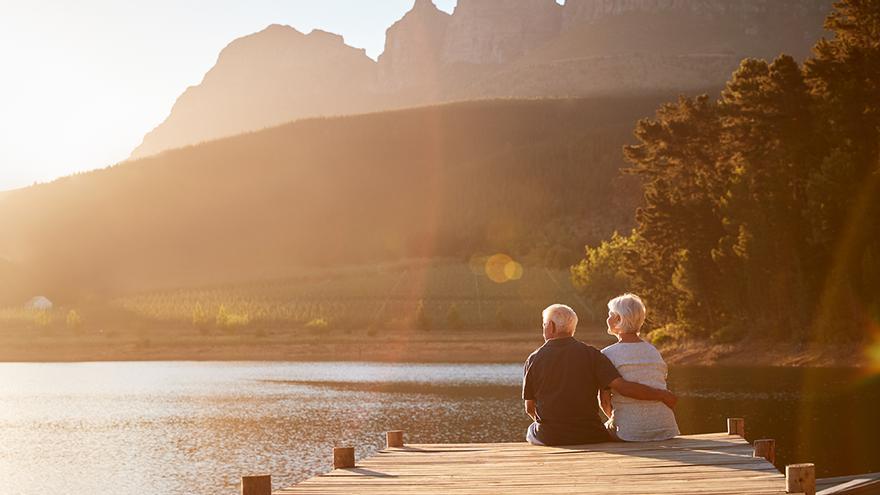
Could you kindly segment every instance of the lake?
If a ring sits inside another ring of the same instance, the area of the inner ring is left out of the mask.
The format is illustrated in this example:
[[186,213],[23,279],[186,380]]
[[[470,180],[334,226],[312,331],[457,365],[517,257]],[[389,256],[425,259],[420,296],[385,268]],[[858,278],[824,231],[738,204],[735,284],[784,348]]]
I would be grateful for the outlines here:
[[[123,363],[0,363],[0,492],[4,494],[43,495],[50,492],[100,495],[187,494],[236,494],[240,475],[271,472],[276,489],[329,469],[333,445],[355,445],[358,459],[383,446],[385,430],[406,429],[408,442],[484,442],[521,441],[529,419],[523,414],[519,388],[522,368],[520,364],[468,365],[352,363],[247,363],[131,362]],[[676,367],[670,371],[670,387],[681,397],[676,412],[682,434],[725,431],[725,417],[745,417],[747,439],[776,438],[778,464],[815,461],[819,477],[880,471],[880,420],[880,377],[851,369],[737,368]]]

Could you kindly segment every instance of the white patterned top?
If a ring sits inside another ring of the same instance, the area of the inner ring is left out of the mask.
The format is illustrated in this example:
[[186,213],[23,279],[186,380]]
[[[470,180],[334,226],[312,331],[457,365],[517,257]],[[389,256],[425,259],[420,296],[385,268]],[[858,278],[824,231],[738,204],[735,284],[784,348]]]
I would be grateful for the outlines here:
[[[612,400],[612,416],[606,425],[621,439],[627,441],[652,441],[669,439],[680,433],[672,410],[661,402],[637,400],[614,393]],[[620,342],[604,348],[601,352],[608,357],[625,380],[638,383],[659,389],[666,389],[667,366],[659,352],[654,346],[647,342],[629,343]]]

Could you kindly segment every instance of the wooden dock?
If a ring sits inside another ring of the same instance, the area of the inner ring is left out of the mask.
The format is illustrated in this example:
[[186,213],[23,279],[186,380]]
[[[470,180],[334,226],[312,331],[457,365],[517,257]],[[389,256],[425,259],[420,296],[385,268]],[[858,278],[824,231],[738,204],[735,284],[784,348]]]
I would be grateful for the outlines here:
[[[666,494],[757,494],[816,493],[813,464],[789,466],[788,478],[763,456],[773,459],[775,447],[772,440],[763,441],[755,448],[742,437],[742,420],[734,420],[730,432],[682,436],[667,441],[635,443],[611,443],[558,447],[538,447],[524,443],[436,444],[403,444],[402,432],[388,432],[388,448],[355,463],[353,448],[334,448],[335,469],[274,493],[278,495],[329,494],[428,494],[432,493],[479,494]],[[242,495],[269,495],[271,483],[268,476],[243,477]]]

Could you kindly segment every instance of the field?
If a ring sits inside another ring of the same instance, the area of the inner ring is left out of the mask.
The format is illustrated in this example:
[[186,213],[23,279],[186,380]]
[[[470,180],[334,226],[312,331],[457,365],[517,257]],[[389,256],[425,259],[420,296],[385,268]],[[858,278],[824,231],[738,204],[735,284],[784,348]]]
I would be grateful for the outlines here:
[[[570,304],[580,314],[583,328],[593,328],[591,308],[585,306],[572,286],[567,271],[519,263],[502,254],[465,261],[449,259],[417,260],[382,264],[302,270],[281,279],[219,286],[158,290],[62,304],[46,312],[14,308],[0,309],[0,360],[179,359],[350,359],[397,360],[403,355],[423,361],[468,361],[519,360],[540,344],[540,310],[555,302]],[[590,331],[591,337],[602,339],[602,332]]]
[[492,329],[537,328],[540,324],[540,311],[550,303],[561,302],[571,305],[581,314],[589,316],[592,308],[585,308],[571,285],[567,271],[534,266],[522,266],[506,257],[477,258],[468,263],[451,260],[418,261],[309,271],[283,280],[219,287],[150,292],[119,298],[113,301],[114,307],[143,319],[178,325],[188,323],[198,326],[248,326],[270,328],[328,327],[342,329],[380,329],[413,327],[423,330]]
[[[303,270],[276,280],[209,287],[153,291],[59,305],[50,311],[34,311],[16,307],[0,308],[0,361],[186,360],[344,360],[400,362],[520,362],[541,343],[540,310],[554,302],[570,303],[580,315],[577,338],[600,347],[614,341],[604,332],[604,308],[586,308],[571,285],[567,272],[531,265],[520,266],[505,256],[475,259],[468,262],[449,259],[421,260],[341,268]],[[748,341],[731,344],[683,342],[661,348],[668,362],[678,364],[825,366],[846,362],[856,366],[867,362],[863,349],[857,346],[809,346]],[[766,349],[756,357],[754,348]]]

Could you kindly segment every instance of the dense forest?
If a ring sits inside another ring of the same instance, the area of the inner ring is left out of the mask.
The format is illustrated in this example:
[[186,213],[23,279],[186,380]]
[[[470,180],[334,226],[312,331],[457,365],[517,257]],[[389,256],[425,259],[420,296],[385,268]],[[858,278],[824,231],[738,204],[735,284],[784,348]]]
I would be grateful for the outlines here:
[[845,0],[836,3],[825,24],[834,37],[819,41],[803,65],[783,54],[771,62],[746,58],[717,99],[701,96],[661,105],[654,118],[640,120],[634,132],[638,142],[624,149],[631,166],[624,171],[643,179],[644,199],[636,214],[636,228],[588,246],[585,258],[572,268],[573,279],[596,305],[622,290],[634,290],[646,298],[655,339],[710,338],[724,342],[750,335],[786,339],[825,341],[862,339],[880,329],[880,104],[880,2],[873,0]]
[[579,258],[584,242],[597,242],[615,230],[633,228],[633,213],[641,193],[637,178],[620,178],[623,144],[632,143],[631,125],[674,94],[633,97],[479,101],[355,116],[306,120],[218,141],[209,142],[11,192],[0,197],[0,257],[0,270],[7,281],[0,296],[16,306],[36,293],[63,299],[166,287],[179,287],[282,277],[295,267],[345,265],[420,257],[469,257],[504,252],[524,262],[566,267]]

